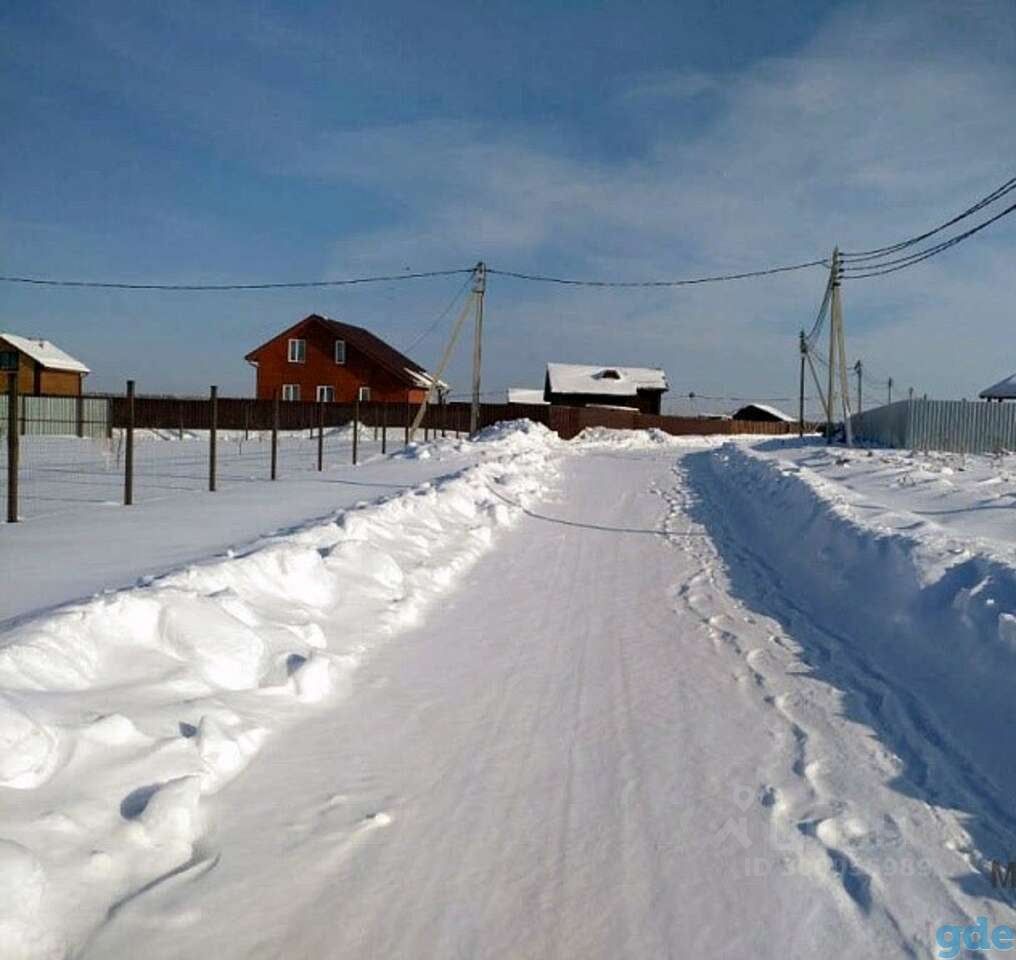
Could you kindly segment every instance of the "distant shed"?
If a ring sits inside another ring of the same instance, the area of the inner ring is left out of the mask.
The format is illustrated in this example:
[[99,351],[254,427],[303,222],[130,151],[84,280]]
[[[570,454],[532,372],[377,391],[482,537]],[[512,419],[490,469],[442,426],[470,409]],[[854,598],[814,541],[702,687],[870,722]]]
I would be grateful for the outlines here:
[[24,395],[80,396],[82,392],[83,379],[90,371],[85,364],[71,356],[48,340],[9,333],[0,333],[0,373],[17,371],[18,391]]
[[797,418],[790,415],[772,406],[761,403],[749,403],[736,411],[732,416],[733,420],[761,422],[796,422]]

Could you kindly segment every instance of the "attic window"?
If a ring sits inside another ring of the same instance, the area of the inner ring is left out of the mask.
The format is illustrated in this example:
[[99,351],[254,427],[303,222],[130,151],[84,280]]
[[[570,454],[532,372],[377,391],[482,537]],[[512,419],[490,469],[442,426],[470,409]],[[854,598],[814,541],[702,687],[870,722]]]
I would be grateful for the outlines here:
[[346,342],[341,339],[336,339],[334,346],[334,359],[336,364],[346,364]]
[[304,363],[306,359],[306,340],[302,339],[288,339],[288,362],[293,363]]
[[617,370],[608,368],[601,371],[597,376],[598,378],[602,379],[621,380],[621,375]]

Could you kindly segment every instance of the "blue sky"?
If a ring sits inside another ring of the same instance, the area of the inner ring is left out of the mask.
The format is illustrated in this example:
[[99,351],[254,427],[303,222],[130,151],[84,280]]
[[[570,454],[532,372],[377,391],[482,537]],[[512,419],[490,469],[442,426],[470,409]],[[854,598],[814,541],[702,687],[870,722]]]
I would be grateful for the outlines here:
[[[766,3],[193,3],[7,3],[0,14],[0,70],[6,148],[0,152],[0,273],[167,282],[311,279],[467,266],[481,258],[504,269],[641,279],[743,269],[891,242],[943,218],[1013,174],[1016,134],[1008,120],[1016,91],[1016,9],[1011,2]],[[678,394],[791,395],[796,387],[796,332],[816,311],[825,279],[818,270],[764,281],[671,291],[609,292],[529,286],[494,277],[488,299],[485,387],[539,383],[545,360],[664,365]],[[143,390],[244,393],[253,383],[243,353],[312,310],[365,325],[403,347],[434,321],[462,282],[454,278],[348,290],[216,294],[74,291],[0,286],[0,328],[50,337],[93,366],[93,389],[113,388],[132,375]],[[863,357],[873,374],[940,396],[968,396],[1016,368],[1011,341],[1016,218],[920,268],[846,287],[848,353]],[[448,321],[413,352],[423,364],[435,364]],[[451,368],[456,388],[468,385],[466,350]]]

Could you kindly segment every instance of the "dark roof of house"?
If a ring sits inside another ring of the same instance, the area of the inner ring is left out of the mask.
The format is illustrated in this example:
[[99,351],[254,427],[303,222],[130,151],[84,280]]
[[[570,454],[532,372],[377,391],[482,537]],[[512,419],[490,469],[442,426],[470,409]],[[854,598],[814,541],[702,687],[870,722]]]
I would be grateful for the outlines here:
[[1016,399],[1016,374],[1014,374],[983,390],[979,394],[979,398],[990,399]]
[[265,347],[281,337],[291,334],[298,328],[309,322],[317,322],[373,360],[380,366],[413,387],[425,388],[429,386],[431,377],[423,367],[366,329],[316,314],[311,314],[296,324],[273,337],[246,355],[245,359],[251,360]]

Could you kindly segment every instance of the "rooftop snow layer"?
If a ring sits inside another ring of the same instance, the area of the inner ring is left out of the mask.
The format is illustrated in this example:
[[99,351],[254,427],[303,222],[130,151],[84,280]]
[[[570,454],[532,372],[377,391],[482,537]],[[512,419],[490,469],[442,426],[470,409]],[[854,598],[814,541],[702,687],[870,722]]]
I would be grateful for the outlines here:
[[659,368],[639,368],[547,363],[547,373],[552,393],[567,394],[598,394],[608,396],[635,396],[639,390],[655,390],[666,391],[668,387],[665,372]]
[[88,367],[59,348],[51,342],[44,339],[24,337],[10,333],[0,333],[0,337],[21,352],[30,357],[43,367],[50,369],[89,373]]
[[522,404],[544,404],[548,402],[544,398],[544,390],[537,388],[508,388],[508,402]]

